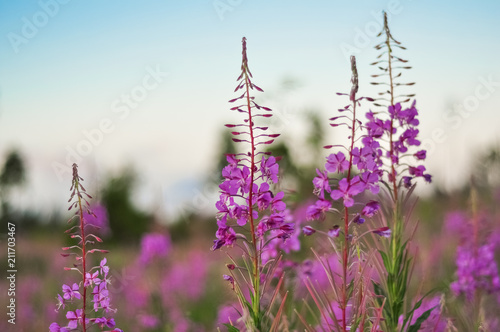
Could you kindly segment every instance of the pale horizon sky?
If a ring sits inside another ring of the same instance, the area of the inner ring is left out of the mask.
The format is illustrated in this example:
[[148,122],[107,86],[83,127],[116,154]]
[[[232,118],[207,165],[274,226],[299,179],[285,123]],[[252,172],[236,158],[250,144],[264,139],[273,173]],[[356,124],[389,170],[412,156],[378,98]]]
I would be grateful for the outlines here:
[[[371,33],[381,26],[382,10],[389,11],[391,32],[409,49],[401,54],[414,68],[405,74],[409,81],[414,81],[421,123],[421,138],[430,150],[426,166],[443,188],[452,189],[468,177],[474,153],[499,141],[500,109],[500,3],[495,1],[325,1],[200,0],[186,1],[111,1],[25,0],[0,3],[0,159],[13,147],[20,149],[27,161],[29,181],[18,203],[36,210],[64,206],[71,175],[54,171],[54,165],[65,165],[68,154],[79,149],[87,154],[78,160],[83,176],[98,187],[103,185],[98,179],[131,163],[141,175],[140,200],[145,207],[161,206],[168,215],[175,209],[174,204],[203,191],[201,182],[213,168],[223,124],[234,118],[226,101],[232,98],[241,59],[241,37],[248,37],[249,63],[256,83],[266,91],[259,98],[285,116],[280,123],[283,139],[299,140],[304,109],[318,109],[324,117],[326,129],[328,117],[345,103],[334,92],[349,90],[350,73],[348,55],[356,54],[360,75],[360,95],[374,95],[378,90],[368,83],[376,70],[368,65],[378,54],[372,47],[380,41]],[[300,87],[285,94],[281,86],[285,79],[294,79]],[[135,101],[126,98],[135,93]]]

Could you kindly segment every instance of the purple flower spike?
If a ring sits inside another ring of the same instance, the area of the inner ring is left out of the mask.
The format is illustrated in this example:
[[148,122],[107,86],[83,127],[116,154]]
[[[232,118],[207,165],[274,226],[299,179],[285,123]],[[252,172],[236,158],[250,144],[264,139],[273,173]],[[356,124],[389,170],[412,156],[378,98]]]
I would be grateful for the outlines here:
[[[388,149],[386,155],[382,153],[383,149],[382,144],[376,147],[373,155],[377,164],[382,165],[382,158],[385,156],[391,166],[391,170],[388,174],[389,180],[395,188],[399,179],[395,176],[402,171],[401,167],[407,164],[402,162],[403,158],[412,155],[418,160],[426,160],[426,150],[420,150],[414,153],[409,151],[412,146],[420,146],[421,142],[418,138],[419,131],[417,128],[419,122],[417,118],[418,113],[414,100],[412,104],[408,109],[403,109],[400,103],[388,107],[388,113],[390,120],[385,120],[377,118],[377,114],[369,114],[368,121],[365,125],[369,135],[362,140],[367,143],[370,140],[383,142],[387,140],[392,141],[392,146]],[[421,165],[419,166],[410,166],[408,169],[411,176],[402,178],[404,186],[408,189],[412,187],[411,180],[416,177],[423,177],[426,182],[431,182],[431,176],[424,173],[425,167]],[[399,128],[403,128],[403,132],[398,136],[396,135]]]
[[496,294],[498,303],[500,303],[500,277],[498,271],[498,266],[495,260],[495,245],[492,243],[487,243],[478,247],[475,254],[472,243],[467,243],[457,248],[456,264],[457,266],[457,279],[449,286],[456,295],[464,295],[468,301],[473,302],[476,292],[482,290],[489,294]]
[[[77,224],[72,227],[65,233],[69,233],[72,239],[77,239],[78,243],[69,247],[63,247],[64,252],[73,251],[74,256],[64,253],[64,257],[76,257],[76,262],[72,263],[73,268],[65,267],[65,270],[76,270],[79,274],[80,281],[71,285],[63,284],[62,289],[62,296],[57,294],[57,312],[62,308],[71,307],[65,314],[67,321],[67,326],[61,327],[56,321],[49,326],[49,332],[63,332],[88,330],[93,325],[97,325],[103,328],[115,328],[114,318],[106,317],[110,311],[115,313],[116,309],[111,308],[107,287],[110,282],[109,269],[106,258],[101,258],[100,264],[96,266],[90,266],[90,258],[97,254],[103,254],[109,251],[92,246],[96,243],[101,243],[102,239],[92,231],[104,231],[107,226],[107,217],[105,209],[97,204],[91,211],[91,203],[87,200],[92,198],[81,183],[84,179],[78,175],[78,165],[73,164],[73,177],[72,181],[69,210],[76,209],[74,215],[69,221],[77,220]],[[95,312],[89,319],[86,314],[90,314],[92,305]],[[116,328],[112,331],[121,331]],[[106,332],[113,332],[107,329]]]
[[[241,71],[235,91],[242,90],[246,92],[229,101],[232,103],[238,101],[244,105],[234,105],[231,110],[246,114],[241,124],[226,124],[227,128],[232,128],[233,142],[251,144],[245,152],[234,155],[226,155],[227,165],[222,169],[223,182],[219,185],[220,191],[219,201],[215,204],[218,211],[216,216],[218,228],[212,250],[217,250],[224,246],[231,246],[237,239],[233,227],[240,232],[242,226],[242,233],[246,233],[250,228],[255,234],[242,234],[243,237],[252,238],[252,246],[257,246],[259,241],[269,233],[274,237],[287,238],[292,231],[291,223],[286,224],[282,215],[286,208],[283,191],[274,194],[272,185],[279,182],[279,168],[278,159],[266,152],[259,150],[259,145],[270,145],[279,134],[267,133],[268,127],[257,126],[254,120],[258,117],[272,117],[271,108],[258,105],[250,94],[253,89],[261,92],[263,91],[252,82],[252,76],[248,67],[248,59],[246,53],[246,38],[243,38],[243,55]],[[271,212],[266,216],[266,211]]]
[[139,316],[139,321],[141,326],[147,329],[157,329],[160,324],[160,320],[155,315],[145,314],[144,314]]
[[390,231],[389,227],[382,227],[380,228],[372,231],[372,232],[382,237],[386,237],[387,238],[391,236],[391,229]]
[[170,240],[166,235],[158,233],[150,233],[143,236],[141,240],[141,252],[140,259],[141,263],[146,264],[150,263],[153,259],[158,258],[163,258],[167,255],[170,250],[171,245]]

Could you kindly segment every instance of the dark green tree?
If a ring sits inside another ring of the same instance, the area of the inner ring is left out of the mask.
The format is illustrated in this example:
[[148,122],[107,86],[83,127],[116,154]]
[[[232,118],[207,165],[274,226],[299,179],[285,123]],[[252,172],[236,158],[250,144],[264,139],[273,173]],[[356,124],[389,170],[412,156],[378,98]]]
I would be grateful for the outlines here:
[[138,241],[143,233],[148,230],[153,219],[152,216],[138,209],[133,202],[133,193],[136,183],[137,175],[130,169],[125,169],[122,173],[117,176],[110,178],[106,184],[102,192],[102,203],[106,206],[109,218],[109,224],[112,232],[113,240],[121,242],[126,241]]
[[20,153],[16,150],[11,150],[7,155],[3,166],[0,175],[0,200],[1,206],[0,213],[0,217],[2,221],[9,216],[11,212],[10,206],[8,202],[9,198],[9,194],[12,188],[22,185],[25,181],[25,177],[26,170],[24,161]]

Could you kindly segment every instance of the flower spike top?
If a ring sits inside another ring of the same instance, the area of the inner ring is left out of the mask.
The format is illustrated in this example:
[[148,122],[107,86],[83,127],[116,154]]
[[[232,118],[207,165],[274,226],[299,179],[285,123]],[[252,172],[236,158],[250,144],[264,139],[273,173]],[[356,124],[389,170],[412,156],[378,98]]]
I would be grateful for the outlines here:
[[[378,36],[385,35],[385,40],[374,47],[378,50],[385,50],[378,56],[379,60],[373,63],[382,73],[371,76],[375,78],[387,77],[389,81],[377,81],[370,84],[389,86],[379,93],[379,97],[375,101],[374,106],[382,107],[383,111],[375,112],[370,111],[366,116],[368,120],[367,126],[368,134],[365,141],[377,142],[380,147],[376,151],[379,163],[385,165],[393,197],[397,202],[399,181],[407,188],[412,187],[412,180],[417,177],[422,177],[427,182],[431,182],[431,175],[425,173],[426,169],[423,165],[416,166],[410,166],[400,159],[410,156],[414,157],[418,162],[426,159],[426,150],[421,150],[410,153],[410,146],[420,146],[421,142],[417,139],[419,120],[417,119],[418,113],[415,99],[409,107],[404,107],[405,103],[409,102],[415,95],[406,93],[401,95],[396,94],[396,88],[415,85],[415,82],[405,83],[400,81],[404,70],[412,69],[408,65],[408,61],[394,54],[394,48],[407,49],[393,37],[389,29],[386,12],[384,14],[384,27]],[[382,59],[383,55],[388,59]]]
[[[269,185],[278,183],[279,167],[276,158],[258,149],[262,145],[270,145],[279,134],[268,133],[268,127],[255,125],[255,119],[259,117],[269,118],[273,115],[270,108],[258,105],[251,94],[251,90],[264,91],[252,82],[252,75],[248,66],[246,38],[242,39],[242,56],[241,73],[237,79],[238,83],[235,92],[242,90],[242,94],[238,97],[230,100],[229,103],[237,104],[230,109],[245,114],[242,124],[226,124],[225,126],[232,129],[233,142],[248,144],[247,152],[226,156],[228,164],[222,171],[223,182],[220,186],[220,198],[216,205],[218,210],[217,217],[218,228],[212,249],[216,250],[224,246],[231,246],[239,238],[246,239],[245,232],[250,232],[248,241],[254,244],[268,231],[286,239],[286,234],[294,232],[287,227],[281,227],[285,224],[283,215],[286,205],[280,200],[284,197],[284,192],[273,193]],[[259,212],[270,209],[270,215],[263,215],[258,226],[256,221],[259,217]]]
[[[325,192],[329,194],[330,198],[335,201],[342,199],[343,205],[347,208],[352,207],[355,203],[355,197],[368,190],[375,194],[379,191],[378,183],[380,178],[381,172],[378,167],[380,163],[377,159],[377,153],[378,143],[362,139],[363,146],[354,146],[357,140],[356,136],[359,130],[364,128],[362,123],[356,118],[356,107],[362,99],[371,99],[362,97],[358,98],[356,96],[359,88],[358,75],[355,56],[351,56],[351,68],[352,74],[351,81],[352,85],[351,90],[348,96],[352,103],[339,111],[349,115],[336,116],[330,119],[332,128],[343,125],[349,129],[350,134],[349,138],[350,144],[344,147],[348,155],[341,151],[331,154],[326,158],[325,171],[317,170],[318,177],[314,178],[313,182],[314,186],[314,193],[318,195],[319,200],[313,205],[308,208],[307,217],[310,220],[324,218],[325,212],[331,210],[332,203],[325,196]],[[339,179],[329,177],[339,173],[347,174]],[[334,147],[330,145],[324,147],[328,149]],[[332,188],[331,182],[337,183]],[[339,123],[341,119],[347,121]],[[379,206],[374,204],[372,202],[372,206]],[[347,94],[337,93],[341,95]]]
[[352,86],[350,94],[350,100],[355,103],[356,94],[358,91],[359,87],[358,78],[358,74],[356,64],[356,60],[354,56],[351,56],[350,61],[351,59],[351,67],[352,75],[351,80]]
[[[334,283],[334,299],[339,309],[338,314],[333,314],[333,319],[336,323],[337,331],[349,331],[354,322],[359,322],[367,318],[367,314],[364,287],[360,281],[364,280],[364,276],[352,280],[350,270],[354,264],[361,264],[364,260],[365,253],[359,244],[359,239],[370,232],[383,237],[388,237],[392,234],[388,227],[373,230],[360,234],[355,230],[365,223],[365,219],[373,217],[379,210],[380,204],[373,200],[366,203],[359,198],[362,194],[368,191],[374,194],[378,193],[381,173],[377,152],[378,142],[363,139],[364,124],[357,118],[358,108],[364,98],[372,102],[371,98],[357,97],[359,87],[358,74],[355,57],[351,56],[352,86],[349,94],[337,93],[349,97],[350,104],[338,110],[342,115],[330,118],[332,127],[346,126],[349,134],[347,146],[331,145],[325,146],[326,149],[341,147],[342,151],[332,153],[326,158],[325,171],[317,170],[317,177],[313,179],[314,191],[318,198],[314,205],[308,207],[306,215],[307,220],[324,219],[326,212],[334,212],[339,215],[334,224],[328,226],[328,232],[317,230],[311,226],[305,226],[302,230],[307,237],[316,233],[328,236],[338,257],[341,269],[337,275],[340,279]],[[336,200],[343,204],[337,209],[332,207]],[[321,304],[319,309],[328,312]],[[358,262],[354,262],[356,257],[361,257]],[[364,270],[360,265],[360,271]],[[316,291],[310,293],[316,294]]]
[[[92,198],[86,191],[82,184],[83,178],[79,176],[77,164],[73,164],[73,175],[70,199],[70,205],[68,210],[76,209],[74,216],[67,221],[71,223],[75,218],[78,222],[66,231],[72,238],[78,240],[78,244],[68,247],[64,247],[62,257],[74,256],[76,260],[72,268],[66,266],[65,270],[73,270],[78,272],[81,277],[80,282],[70,285],[62,284],[62,296],[58,294],[58,310],[67,306],[77,307],[73,310],[66,311],[67,326],[61,326],[57,323],[52,323],[49,328],[50,332],[63,331],[72,331],[78,329],[85,332],[92,326],[107,327],[117,332],[122,330],[115,328],[115,321],[109,315],[117,310],[111,308],[108,287],[110,282],[109,269],[106,258],[102,258],[99,265],[89,268],[87,262],[88,255],[98,252],[107,254],[107,250],[94,248],[88,249],[97,242],[102,242],[101,238],[91,232],[97,227],[85,218],[97,216],[91,211],[88,199]],[[90,311],[94,311],[92,318],[88,318]],[[90,303],[94,304],[92,308],[87,308]]]
[[[228,267],[229,274],[223,278],[230,283],[240,302],[243,318],[248,331],[267,331],[271,326],[263,313],[271,309],[273,302],[267,303],[269,307],[263,311],[261,302],[267,283],[273,279],[275,269],[281,257],[277,247],[283,251],[287,249],[281,246],[294,242],[288,240],[294,233],[294,228],[286,214],[286,204],[282,201],[285,192],[275,193],[271,186],[279,182],[279,160],[262,150],[262,145],[270,145],[279,134],[268,133],[268,126],[260,126],[256,124],[258,118],[268,118],[272,116],[272,109],[257,104],[255,97],[251,95],[251,90],[264,91],[252,82],[252,75],[248,66],[246,38],[242,39],[242,59],[241,70],[235,92],[241,90],[242,94],[228,102],[234,105],[231,110],[244,114],[242,123],[224,125],[232,130],[233,141],[245,145],[244,152],[226,155],[228,165],[222,169],[223,182],[219,185],[220,191],[219,201],[215,204],[218,211],[216,216],[218,228],[212,250],[233,246],[235,244],[242,250],[245,267],[241,266],[237,271]],[[251,301],[249,303],[241,289],[249,289]],[[231,258],[233,267],[240,264]],[[278,324],[279,314],[276,318],[274,324]],[[248,272],[247,277],[242,271]],[[275,262],[268,264],[271,259]]]
[[[387,16],[387,13],[384,13],[384,25],[383,30],[379,33],[377,37],[385,35],[385,40],[375,46],[376,51],[383,51],[371,65],[377,66],[382,73],[378,74],[372,75],[373,78],[388,76],[390,82],[381,82],[379,81],[371,82],[372,85],[389,85],[388,89],[384,87],[384,91],[379,92],[379,97],[375,99],[374,106],[383,106],[387,107],[395,104],[399,102],[403,104],[410,101],[416,94],[409,93],[398,95],[395,94],[396,87],[412,86],[416,83],[413,82],[406,83],[399,81],[403,74],[404,70],[410,70],[412,67],[408,65],[408,61],[398,56],[394,55],[394,48],[398,48],[401,50],[406,50],[402,43],[395,39],[392,35],[389,28]],[[386,55],[387,59],[381,58]]]

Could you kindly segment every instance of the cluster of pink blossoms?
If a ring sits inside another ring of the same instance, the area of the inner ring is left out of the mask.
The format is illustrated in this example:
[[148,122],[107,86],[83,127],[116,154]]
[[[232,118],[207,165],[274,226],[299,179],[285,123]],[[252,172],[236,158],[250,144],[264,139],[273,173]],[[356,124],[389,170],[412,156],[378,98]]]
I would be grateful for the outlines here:
[[[307,218],[311,220],[324,218],[326,212],[332,207],[332,203],[325,194],[326,193],[333,200],[343,199],[343,205],[348,208],[355,204],[355,197],[368,190],[374,194],[379,193],[379,188],[378,184],[381,178],[382,172],[379,167],[381,166],[381,161],[377,158],[378,154],[379,143],[374,140],[362,139],[363,146],[359,147],[354,147],[349,151],[347,156],[342,152],[332,153],[327,158],[324,171],[317,169],[317,177],[313,178],[314,192],[319,198],[314,205],[310,206],[307,211]],[[360,213],[355,215],[353,219],[355,222],[360,224],[364,222],[364,217],[372,217],[379,208],[379,204],[375,201],[370,201],[362,208]],[[340,179],[335,187],[332,189],[330,176],[347,172],[350,169],[358,174],[350,178],[346,176]]]
[[[92,297],[93,309],[96,313],[100,312],[105,313],[115,312],[116,310],[111,308],[108,287],[109,281],[109,267],[106,265],[107,261],[105,257],[94,270],[86,273],[85,283],[82,287],[92,289]],[[73,311],[70,310],[66,312],[67,325],[62,327],[57,323],[52,323],[49,328],[49,332],[67,332],[72,331],[85,324],[88,327],[95,325],[101,328],[112,328],[111,332],[122,332],[122,330],[115,327],[115,323],[114,318],[104,316],[100,317],[91,318],[87,315],[84,323],[82,317],[83,309],[77,309]],[[76,300],[82,300],[81,288],[79,284],[75,283],[71,286],[64,284],[62,287],[62,296],[58,293],[58,311],[60,308],[64,309],[68,303],[72,303]]]
[[[64,269],[76,271],[82,276],[82,281],[71,286],[63,284],[62,289],[63,295],[57,294],[58,303],[57,311],[69,305],[77,308],[73,310],[67,310],[66,314],[67,324],[62,326],[55,322],[49,326],[49,332],[68,332],[80,329],[84,331],[93,326],[98,326],[102,331],[111,332],[122,332],[122,330],[115,327],[115,320],[109,315],[117,311],[111,307],[108,286],[111,278],[106,257],[101,260],[99,266],[87,268],[89,254],[100,253],[107,253],[107,250],[94,248],[89,250],[89,246],[103,240],[91,232],[92,229],[100,229],[100,225],[90,222],[91,218],[97,218],[96,214],[90,210],[90,203],[87,199],[92,199],[82,184],[83,178],[79,176],[77,164],[73,164],[73,175],[70,198],[70,206],[68,210],[76,209],[74,216],[70,218],[69,223],[76,219],[76,224],[65,232],[71,234],[71,239],[78,239],[78,244],[63,248],[63,257],[76,256],[76,262],[70,267]],[[90,311],[87,305],[89,297],[93,307]]]
[[[285,217],[286,204],[282,200],[285,192],[272,193],[269,183],[278,183],[279,166],[273,156],[263,156],[258,163],[259,167],[254,170],[254,181],[251,180],[252,171],[233,155],[227,155],[228,166],[221,171],[225,181],[219,186],[221,190],[220,199],[215,205],[218,210],[217,218],[218,229],[212,250],[231,245],[237,240],[237,234],[234,228],[238,226],[245,227],[249,220],[249,211],[252,210],[252,218],[256,221],[259,216],[259,211],[270,210],[271,214],[262,216],[256,230],[256,236],[261,239],[267,231],[275,232],[277,237],[287,239],[293,231],[292,225],[286,222]],[[249,194],[252,189],[252,195]]]
[[[409,155],[409,148],[413,146],[416,147],[422,144],[417,138],[419,131],[417,128],[419,124],[418,115],[418,111],[415,106],[417,101],[413,101],[412,105],[408,109],[403,109],[400,103],[388,107],[389,119],[384,120],[377,117],[377,113],[369,112],[366,115],[368,121],[365,125],[369,134],[363,140],[364,144],[369,144],[386,139],[391,137],[392,144],[386,152],[385,157],[390,161],[390,165],[398,166],[402,165],[401,158]],[[403,171],[407,170],[409,174],[406,174],[402,177],[404,186],[408,188],[412,186],[412,180],[417,177],[422,177],[427,182],[431,183],[431,175],[425,173],[426,169],[422,164],[418,166],[409,166]],[[426,150],[420,150],[412,154],[418,161],[426,159]],[[379,165],[382,163],[383,152],[380,146],[375,150]],[[389,181],[393,182],[393,176],[397,176],[397,171],[395,168],[393,173],[389,171]],[[403,131],[396,137],[399,128]]]

